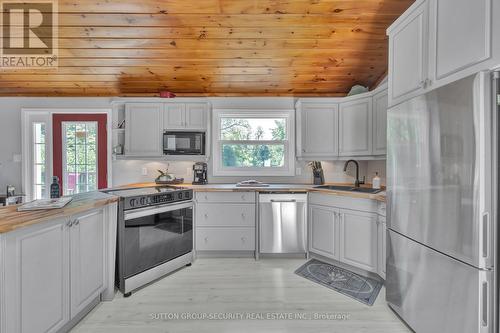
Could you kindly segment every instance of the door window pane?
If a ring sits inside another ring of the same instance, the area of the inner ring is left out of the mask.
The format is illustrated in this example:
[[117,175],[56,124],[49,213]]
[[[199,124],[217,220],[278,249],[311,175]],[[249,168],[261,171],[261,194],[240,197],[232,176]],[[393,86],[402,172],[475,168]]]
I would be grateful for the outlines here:
[[97,184],[97,122],[62,122],[63,148],[63,195],[69,195],[96,190]]
[[33,187],[33,199],[40,199],[46,197],[46,163],[46,128],[45,123],[33,123],[33,167],[32,171],[33,179],[32,177]]

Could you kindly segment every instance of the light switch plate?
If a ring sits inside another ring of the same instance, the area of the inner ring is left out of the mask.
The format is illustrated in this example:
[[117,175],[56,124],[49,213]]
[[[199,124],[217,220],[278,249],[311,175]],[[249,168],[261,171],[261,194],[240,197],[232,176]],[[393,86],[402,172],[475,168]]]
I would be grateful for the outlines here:
[[141,171],[141,173],[143,176],[147,176],[148,174],[148,169],[145,167],[143,167]]

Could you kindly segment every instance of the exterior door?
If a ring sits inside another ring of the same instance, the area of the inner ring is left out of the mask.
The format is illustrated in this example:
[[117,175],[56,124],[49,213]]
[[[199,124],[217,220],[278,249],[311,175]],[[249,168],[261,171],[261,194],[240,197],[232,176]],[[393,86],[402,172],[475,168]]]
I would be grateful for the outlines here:
[[69,195],[101,189],[107,187],[107,114],[53,114],[53,175],[59,177],[62,191],[62,195]]

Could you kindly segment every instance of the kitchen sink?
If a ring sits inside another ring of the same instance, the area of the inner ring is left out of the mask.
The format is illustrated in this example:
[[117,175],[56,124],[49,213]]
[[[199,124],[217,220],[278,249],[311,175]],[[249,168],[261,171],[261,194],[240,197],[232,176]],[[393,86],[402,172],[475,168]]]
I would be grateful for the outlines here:
[[345,191],[356,192],[374,194],[381,192],[383,190],[370,188],[356,187],[350,186],[330,185],[323,185],[319,186],[313,187],[319,189],[324,189],[338,191]]

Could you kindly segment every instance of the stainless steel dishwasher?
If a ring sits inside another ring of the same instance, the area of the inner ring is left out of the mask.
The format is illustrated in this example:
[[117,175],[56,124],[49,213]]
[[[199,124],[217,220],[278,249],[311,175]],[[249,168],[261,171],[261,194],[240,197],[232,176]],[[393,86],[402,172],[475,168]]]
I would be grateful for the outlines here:
[[306,254],[306,226],[307,194],[303,193],[261,193],[259,196],[259,252],[263,254]]

